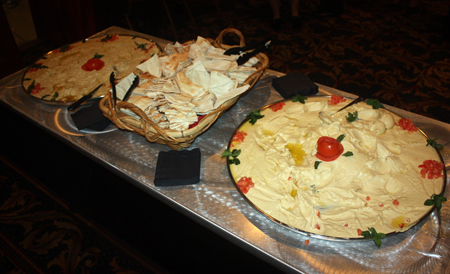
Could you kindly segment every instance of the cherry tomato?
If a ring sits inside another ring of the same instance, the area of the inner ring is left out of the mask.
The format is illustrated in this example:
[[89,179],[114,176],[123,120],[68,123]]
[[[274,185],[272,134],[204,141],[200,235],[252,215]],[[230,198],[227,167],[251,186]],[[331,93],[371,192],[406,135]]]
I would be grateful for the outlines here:
[[338,158],[342,153],[344,149],[341,143],[335,139],[330,137],[324,136],[323,136],[318,139],[317,146],[317,152],[316,157],[324,161],[332,161]]
[[97,70],[97,71],[103,68],[104,64],[104,62],[98,58],[91,58],[93,59],[89,59],[82,67],[83,70],[88,71]]

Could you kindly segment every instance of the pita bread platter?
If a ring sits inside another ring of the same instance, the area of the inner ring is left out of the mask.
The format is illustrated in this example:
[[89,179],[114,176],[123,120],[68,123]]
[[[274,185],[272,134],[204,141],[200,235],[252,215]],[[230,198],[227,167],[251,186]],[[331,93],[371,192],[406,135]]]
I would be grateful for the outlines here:
[[[177,42],[166,46],[163,54],[156,54],[146,61],[138,65],[135,71],[130,74],[117,84],[116,89],[118,101],[114,103],[110,92],[100,102],[99,106],[105,116],[113,122],[118,128],[134,132],[143,136],[149,141],[168,145],[171,149],[176,150],[190,146],[197,136],[204,132],[228,109],[240,98],[255,85],[268,67],[269,60],[266,55],[259,53],[244,64],[239,66],[236,61],[240,55],[224,55],[225,50],[232,47],[222,43],[223,35],[230,33],[238,34],[240,41],[240,46],[245,46],[245,40],[240,31],[233,29],[226,29],[219,34],[216,40],[207,39],[200,36],[196,39],[183,44]],[[137,74],[140,82],[127,102],[121,100]]]

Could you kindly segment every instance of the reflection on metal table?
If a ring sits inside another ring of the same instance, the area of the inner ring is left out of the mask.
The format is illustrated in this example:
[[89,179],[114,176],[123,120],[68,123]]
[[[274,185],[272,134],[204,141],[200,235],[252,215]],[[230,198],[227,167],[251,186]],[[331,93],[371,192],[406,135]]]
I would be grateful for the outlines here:
[[[148,142],[145,138],[139,135],[117,129],[113,126],[101,134],[91,131],[78,131],[71,119],[66,107],[47,105],[37,101],[26,94],[21,85],[21,77],[25,71],[20,71],[0,81],[0,93],[1,103],[27,118],[64,142],[126,180],[143,191],[160,200],[230,241],[286,272],[301,273],[331,273],[345,268],[347,273],[413,272],[418,273],[449,273],[448,267],[450,248],[450,203],[445,203],[440,213],[434,212],[426,219],[408,231],[383,239],[383,245],[380,249],[371,241],[330,241],[304,236],[273,223],[244,201],[234,186],[228,172],[225,160],[221,156],[236,128],[249,112],[262,106],[283,99],[271,86],[272,78],[284,75],[270,70],[251,91],[241,99],[228,111],[206,132],[198,137],[189,149],[200,148],[202,154],[200,183],[195,185],[168,187],[155,187],[153,181],[159,151],[170,151],[167,146]],[[443,156],[447,168],[450,160],[449,150],[450,144],[450,125],[392,107],[385,106],[403,117],[409,118],[432,138],[439,137],[440,144],[444,145]],[[351,97],[356,96],[334,89],[319,85],[319,93],[326,95],[335,94]],[[103,33],[136,33],[114,27]],[[163,47],[168,41],[145,35],[139,34],[152,39]],[[304,244],[305,240],[310,240],[309,246]],[[449,196],[447,187],[445,197]]]

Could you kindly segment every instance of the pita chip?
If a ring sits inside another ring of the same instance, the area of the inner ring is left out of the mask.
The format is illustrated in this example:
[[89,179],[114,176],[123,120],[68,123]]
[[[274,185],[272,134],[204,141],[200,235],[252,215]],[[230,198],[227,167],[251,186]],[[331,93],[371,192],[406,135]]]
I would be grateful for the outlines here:
[[217,97],[217,99],[214,105],[214,109],[218,107],[226,101],[237,96],[238,96],[246,91],[251,86],[247,85],[243,85],[243,86],[236,88],[233,89]]
[[217,98],[223,94],[228,92],[230,90],[237,87],[238,83],[238,82],[232,80],[224,74],[216,71],[212,71],[211,74],[209,91],[214,94],[215,94]]
[[185,71],[181,71],[176,74],[175,80],[182,94],[193,97],[194,98],[198,96],[202,96],[206,91],[204,88],[194,83],[187,78],[184,72]]
[[210,75],[204,66],[200,59],[197,59],[186,69],[185,73],[186,77],[195,84],[201,86],[206,90],[210,89],[209,88],[210,82]]
[[161,64],[159,58],[160,57],[156,54],[154,54],[151,58],[137,66],[137,68],[146,73],[148,73],[158,78],[161,77],[162,71]]
[[165,77],[169,78],[171,77],[180,70],[184,67],[188,65],[191,61],[188,56],[189,52],[185,52],[181,53],[173,53],[173,54],[161,57],[160,58],[162,66],[162,71]]
[[201,98],[197,99],[195,99],[191,102],[195,105],[196,105],[195,111],[199,114],[201,115],[206,114],[214,110],[214,103],[216,100],[216,98],[214,94],[208,92],[206,95]]

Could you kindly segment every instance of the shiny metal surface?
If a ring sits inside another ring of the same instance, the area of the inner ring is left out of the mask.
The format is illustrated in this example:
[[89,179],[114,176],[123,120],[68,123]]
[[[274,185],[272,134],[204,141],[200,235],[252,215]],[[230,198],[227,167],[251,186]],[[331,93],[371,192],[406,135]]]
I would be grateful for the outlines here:
[[[0,80],[0,102],[39,126],[152,196],[162,201],[227,239],[284,271],[295,273],[333,273],[345,271],[347,273],[450,273],[448,265],[450,258],[450,202],[445,203],[440,213],[434,211],[431,215],[409,231],[384,238],[380,249],[371,241],[357,241],[345,242],[316,239],[289,230],[274,223],[258,212],[243,199],[236,189],[228,173],[226,162],[221,156],[236,128],[249,112],[260,107],[283,99],[271,86],[272,77],[281,77],[281,73],[269,71],[254,88],[228,111],[206,132],[197,138],[190,148],[200,148],[202,154],[201,165],[201,181],[198,185],[170,187],[155,187],[153,181],[158,152],[171,150],[166,146],[150,143],[143,137],[133,133],[115,129],[99,134],[78,131],[74,126],[66,107],[53,106],[37,102],[23,92],[21,82],[23,71],[19,72]],[[409,118],[432,138],[439,137],[439,143],[446,147],[441,152],[448,169],[450,162],[450,125],[398,109],[385,106],[402,116]],[[339,94],[343,96],[356,97],[350,94],[319,85],[321,95]],[[114,27],[105,31],[104,33],[121,31],[125,33],[135,33]],[[163,46],[169,42],[149,36],[146,36]],[[444,196],[449,197],[448,186]],[[309,244],[305,246],[305,240],[310,240]]]

